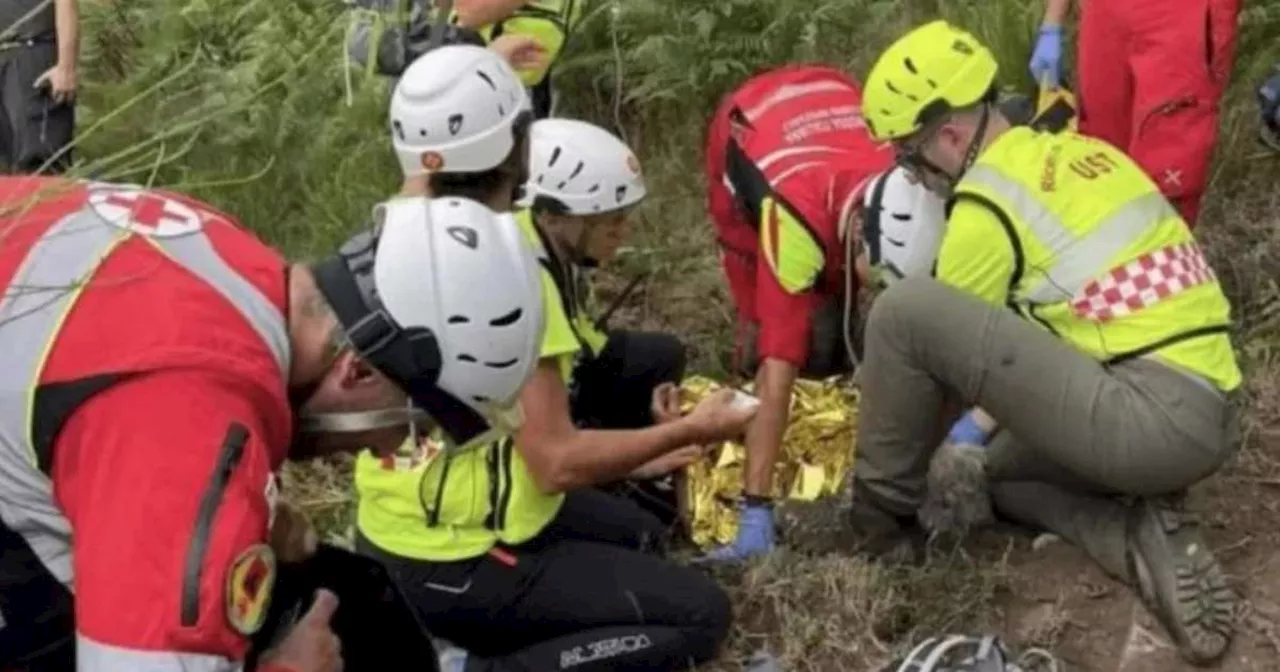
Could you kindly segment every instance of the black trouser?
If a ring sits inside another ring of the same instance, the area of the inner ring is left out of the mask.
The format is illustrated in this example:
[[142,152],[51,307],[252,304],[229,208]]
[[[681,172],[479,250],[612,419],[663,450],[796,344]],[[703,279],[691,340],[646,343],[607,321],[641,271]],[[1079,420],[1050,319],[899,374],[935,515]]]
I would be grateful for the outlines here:
[[312,605],[317,590],[322,587],[334,592],[338,599],[338,608],[329,626],[341,641],[344,669],[353,671],[406,669],[404,661],[411,660],[413,671],[438,672],[438,658],[430,637],[416,619],[412,608],[383,566],[374,560],[322,543],[315,555],[301,563],[281,565],[273,591],[267,623],[253,639],[253,646],[246,662],[246,670],[254,669],[258,652],[268,650],[286,636],[296,622]]
[[[652,425],[651,403],[654,388],[665,382],[678,383],[683,378],[686,365],[685,347],[674,335],[656,332],[622,331],[610,331],[607,343],[598,356],[583,362],[575,369],[572,408],[573,418],[580,427],[595,429],[637,429]],[[628,480],[603,486],[605,490],[631,499],[659,518],[669,528],[678,518],[675,478],[667,476],[642,481]]]
[[715,582],[697,570],[675,564],[643,549],[647,536],[643,531],[657,529],[659,523],[626,500],[592,490],[570,493],[556,520],[533,541],[460,562],[429,563],[391,556],[359,538],[359,547],[384,562],[413,604],[420,619],[433,633],[469,651],[467,672],[537,672],[571,668],[584,672],[596,670],[686,670],[713,657],[727,635],[732,616],[728,596]]
[[[57,103],[52,100],[48,85],[34,88],[35,81],[57,62],[57,44],[51,39],[18,44],[0,44],[0,173],[34,173],[72,139],[74,130],[74,103]],[[71,154],[68,150],[50,165],[45,173],[60,173],[70,166]]]
[[0,521],[0,670],[27,672],[73,672],[75,668],[74,610],[71,592],[48,571],[23,537]]
[[535,119],[543,119],[550,116],[553,102],[552,95],[551,73],[549,71],[538,84],[528,90],[529,95]]

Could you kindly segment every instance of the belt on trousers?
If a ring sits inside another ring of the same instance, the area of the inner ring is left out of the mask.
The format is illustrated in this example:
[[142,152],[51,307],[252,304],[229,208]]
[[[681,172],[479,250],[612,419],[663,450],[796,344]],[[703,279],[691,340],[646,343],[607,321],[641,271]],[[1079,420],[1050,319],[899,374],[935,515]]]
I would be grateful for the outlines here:
[[30,48],[42,44],[48,44],[56,41],[53,36],[41,36],[43,37],[23,38],[8,38],[0,40],[0,52],[3,52],[19,48]]

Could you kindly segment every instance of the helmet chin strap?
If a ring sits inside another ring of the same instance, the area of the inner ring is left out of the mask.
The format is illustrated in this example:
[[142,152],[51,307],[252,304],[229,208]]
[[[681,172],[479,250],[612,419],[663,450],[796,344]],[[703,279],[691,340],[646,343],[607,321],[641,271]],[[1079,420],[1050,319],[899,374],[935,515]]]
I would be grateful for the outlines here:
[[569,250],[575,264],[584,268],[597,268],[599,265],[599,261],[589,256],[586,250],[587,246],[587,239],[590,225],[584,221],[581,230],[574,244]]
[[306,433],[355,433],[394,427],[409,426],[412,430],[418,425],[430,422],[429,416],[423,411],[414,407],[407,406],[355,412],[305,413],[298,418],[298,431]]

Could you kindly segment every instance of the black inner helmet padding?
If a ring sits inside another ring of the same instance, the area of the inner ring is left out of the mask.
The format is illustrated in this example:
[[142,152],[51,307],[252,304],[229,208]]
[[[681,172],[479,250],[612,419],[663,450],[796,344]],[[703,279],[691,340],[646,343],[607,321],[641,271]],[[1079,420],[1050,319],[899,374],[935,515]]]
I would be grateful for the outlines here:
[[403,328],[384,309],[373,285],[373,261],[377,243],[376,232],[366,231],[353,237],[336,254],[313,267],[317,287],[333,309],[352,347],[358,354],[399,386],[417,406],[433,418],[456,444],[464,444],[489,429],[489,423],[471,408],[437,386],[443,358],[435,334],[423,327]]
[[929,103],[917,115],[916,123],[921,128],[927,127],[958,110],[976,106],[985,103],[997,103],[999,93],[994,82],[983,95],[970,106],[962,107],[956,107],[947,101],[940,98]]
[[885,172],[877,182],[871,194],[870,204],[865,207],[862,225],[862,236],[867,249],[869,265],[875,266],[880,263],[881,253],[881,213],[884,208],[883,203],[883,196],[891,173]]

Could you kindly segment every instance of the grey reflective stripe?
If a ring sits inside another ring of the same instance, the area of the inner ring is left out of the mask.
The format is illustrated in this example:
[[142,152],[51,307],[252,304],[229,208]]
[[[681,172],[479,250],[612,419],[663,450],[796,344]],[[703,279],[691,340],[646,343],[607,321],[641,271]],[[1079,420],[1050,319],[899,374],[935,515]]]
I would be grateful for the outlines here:
[[74,289],[92,273],[102,255],[125,233],[105,225],[88,210],[65,218],[50,228],[28,253],[0,301],[0,369],[6,373],[0,386],[0,522],[24,538],[50,574],[65,585],[71,586],[70,525],[52,499],[52,483],[36,466],[35,450],[30,441],[31,393],[39,375],[49,341],[76,295]]
[[153,238],[165,252],[187,269],[199,276],[237,308],[263,340],[270,350],[279,368],[282,378],[287,379],[291,362],[291,353],[286,322],[280,311],[254,286],[238,274],[222,260],[206,236],[201,234],[167,239]]
[[1052,267],[1042,271],[1045,276],[1028,289],[1015,290],[1015,299],[1035,303],[1053,303],[1071,298],[1091,280],[1108,271],[1111,259],[1162,219],[1176,214],[1162,194],[1154,192],[1129,201],[1096,225],[1087,235],[1077,236],[1052,212],[1044,205],[1034,192],[988,165],[976,165],[966,173],[962,185],[970,182],[982,186],[1003,200],[1013,216],[1027,227],[1043,246],[1047,248],[1054,262]]
[[[72,308],[79,288],[89,281],[99,262],[109,254],[114,246],[134,234],[105,220],[89,206],[54,223],[30,249],[0,300],[0,371],[6,372],[0,385],[0,522],[23,537],[49,572],[68,587],[74,587],[70,551],[71,529],[53,500],[51,482],[39,469],[30,436],[33,394],[48,350],[67,311]],[[165,254],[214,288],[238,310],[262,338],[283,374],[288,372],[290,358],[285,318],[259,290],[239,275],[221,259],[202,230],[197,229],[188,235],[150,238]],[[105,189],[105,185],[94,185],[93,190]]]
[[111,645],[78,635],[76,643],[76,672],[240,672],[243,668],[242,664],[222,656],[209,654],[133,649]]
[[968,170],[960,184],[961,188],[967,183],[975,183],[984,187],[1005,201],[1013,215],[1020,220],[1055,257],[1075,241],[1076,237],[1062,222],[1059,218],[1046,208],[1036,195],[1017,181],[1006,176],[992,167],[980,163]]
[[1034,303],[1049,303],[1072,298],[1090,281],[1109,270],[1110,261],[1159,222],[1177,214],[1162,194],[1154,192],[1127,202],[1101,222],[1090,232],[1057,256],[1054,264],[1036,284],[1023,292],[1023,298]]

